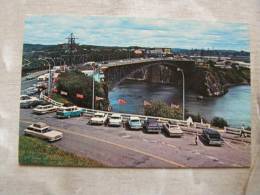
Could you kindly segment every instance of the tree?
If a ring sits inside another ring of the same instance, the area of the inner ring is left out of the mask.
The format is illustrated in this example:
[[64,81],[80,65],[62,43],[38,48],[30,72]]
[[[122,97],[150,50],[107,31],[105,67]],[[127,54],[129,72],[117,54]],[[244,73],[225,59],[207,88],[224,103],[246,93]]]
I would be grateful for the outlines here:
[[150,105],[144,107],[144,114],[150,116],[164,117],[167,118],[182,119],[182,112],[180,108],[172,108],[168,105],[165,103],[161,101],[152,101]]
[[211,125],[216,127],[225,128],[223,127],[228,126],[228,124],[226,120],[220,117],[214,117],[211,122]]
[[[57,89],[60,91],[64,91],[68,93],[68,96],[66,96],[70,101],[79,106],[91,108],[92,106],[92,77],[87,76],[81,72],[77,70],[67,72],[63,73],[62,72],[57,83]],[[105,93],[102,87],[102,84],[95,81],[95,96],[105,97]],[[82,99],[77,98],[76,94],[84,95]],[[106,99],[104,98],[104,102]],[[98,105],[95,106],[98,107]],[[103,107],[105,110],[104,106]]]

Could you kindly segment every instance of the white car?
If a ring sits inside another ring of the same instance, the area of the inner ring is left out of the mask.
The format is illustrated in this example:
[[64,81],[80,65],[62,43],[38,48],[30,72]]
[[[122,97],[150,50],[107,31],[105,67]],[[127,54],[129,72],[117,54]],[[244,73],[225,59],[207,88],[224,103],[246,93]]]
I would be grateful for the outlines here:
[[107,121],[108,115],[104,113],[98,112],[96,113],[95,113],[93,117],[89,120],[89,124],[93,125],[94,124],[98,125],[102,125]]
[[37,107],[33,109],[33,113],[38,114],[44,114],[54,112],[56,112],[57,108],[57,107],[51,104],[47,105],[38,105]]
[[20,98],[20,107],[23,108],[27,108],[31,107],[35,105],[39,102],[39,99],[37,97],[25,95],[21,95]]
[[110,118],[108,120],[108,126],[121,126],[122,124],[122,119],[123,121],[121,114],[117,114],[115,113],[113,114],[112,114]]
[[174,137],[181,137],[183,136],[183,132],[180,126],[179,125],[166,123],[166,124],[163,125],[165,131],[167,135],[171,137],[171,136]]
[[59,140],[63,137],[63,133],[58,131],[52,130],[51,130],[47,124],[40,122],[36,123],[35,123],[29,126],[24,130],[24,134],[40,138],[51,142]]

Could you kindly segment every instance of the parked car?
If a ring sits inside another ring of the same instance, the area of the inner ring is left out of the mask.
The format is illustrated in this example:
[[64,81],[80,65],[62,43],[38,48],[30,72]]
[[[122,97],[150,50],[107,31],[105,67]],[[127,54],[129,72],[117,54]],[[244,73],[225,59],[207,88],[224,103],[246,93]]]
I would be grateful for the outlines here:
[[106,123],[108,118],[108,115],[105,113],[98,112],[96,113],[95,113],[93,117],[89,120],[89,124],[94,125],[102,125]]
[[108,126],[121,126],[122,124],[123,119],[122,118],[121,114],[117,114],[115,113],[113,114],[112,114],[110,118],[108,120]]
[[23,108],[31,108],[36,106],[40,104],[41,102],[37,97],[25,95],[21,95],[20,98],[20,107]]
[[37,107],[33,109],[33,113],[38,114],[44,114],[48,113],[55,112],[57,111],[57,107],[51,104],[47,104],[49,105],[41,105],[35,106]]
[[32,80],[36,78],[32,75],[29,75],[24,78],[27,80]]
[[224,144],[224,141],[219,132],[215,130],[210,128],[205,128],[207,129],[203,129],[202,136],[201,135],[202,139],[206,142],[205,143],[209,145],[213,145],[220,146]]
[[157,120],[155,119],[147,119],[149,120],[145,120],[144,123],[144,132],[149,133],[157,133],[161,132],[161,127]]
[[38,88],[34,87],[30,87],[24,90],[24,92],[25,94],[31,96],[37,94],[39,92]]
[[81,109],[76,106],[72,106],[68,107],[62,107],[58,108],[56,114],[57,118],[66,118],[75,117],[79,117],[83,115],[83,109]]
[[139,117],[133,117],[131,116],[127,123],[127,128],[130,129],[135,130],[139,130],[143,128],[143,126],[141,121]]
[[175,124],[173,124],[167,123],[163,125],[163,128],[167,135],[171,137],[181,137],[183,136],[183,132],[180,126]]
[[32,124],[25,129],[24,132],[25,135],[28,135],[40,138],[51,142],[59,140],[63,137],[63,133],[55,130],[50,129],[48,125],[45,123],[40,122]]

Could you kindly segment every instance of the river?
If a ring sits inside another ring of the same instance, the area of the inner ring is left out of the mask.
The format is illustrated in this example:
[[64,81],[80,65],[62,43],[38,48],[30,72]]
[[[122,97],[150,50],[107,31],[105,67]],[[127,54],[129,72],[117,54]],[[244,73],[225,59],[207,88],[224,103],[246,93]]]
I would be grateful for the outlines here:
[[[197,99],[198,94],[191,92],[186,92],[185,98],[186,108],[189,113],[196,114],[200,113],[204,117],[209,121],[216,116],[221,117],[227,120],[228,124],[233,127],[239,127],[243,124],[246,126],[251,126],[251,106],[250,102],[251,94],[250,86],[246,85],[242,85],[240,86],[235,86],[230,88],[228,93],[221,97],[210,97],[203,100],[199,101]],[[166,102],[169,104],[173,103],[182,105],[182,91],[170,85],[154,84],[142,82],[126,81],[114,88],[109,92],[109,100],[113,111],[118,112],[130,113],[143,114],[143,104],[144,100],[161,100]],[[119,98],[125,99],[127,103],[122,105],[117,104]]]

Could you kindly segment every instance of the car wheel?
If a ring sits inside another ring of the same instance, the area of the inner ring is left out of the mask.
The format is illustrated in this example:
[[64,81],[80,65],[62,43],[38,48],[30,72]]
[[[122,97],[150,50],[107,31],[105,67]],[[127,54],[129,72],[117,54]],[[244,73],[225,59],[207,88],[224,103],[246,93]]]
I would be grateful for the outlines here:
[[68,115],[68,119],[72,116]]

